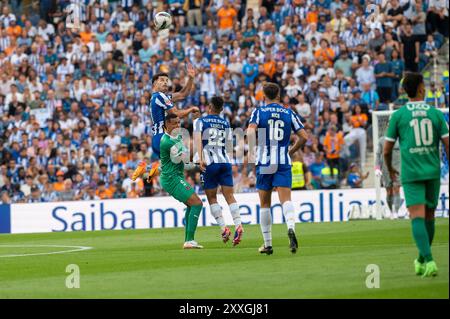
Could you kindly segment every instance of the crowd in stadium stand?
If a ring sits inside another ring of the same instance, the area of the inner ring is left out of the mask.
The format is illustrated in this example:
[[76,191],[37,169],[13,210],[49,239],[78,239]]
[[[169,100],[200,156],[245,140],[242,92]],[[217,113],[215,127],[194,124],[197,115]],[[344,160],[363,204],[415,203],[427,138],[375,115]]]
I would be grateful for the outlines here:
[[[185,63],[191,61],[197,72],[195,87],[185,101],[177,103],[176,107],[198,106],[204,115],[210,97],[221,94],[225,101],[223,115],[234,127],[246,128],[252,110],[263,103],[262,85],[266,81],[276,82],[282,87],[282,102],[300,115],[311,137],[294,160],[298,175],[293,189],[361,187],[368,173],[363,171],[367,150],[371,144],[371,111],[388,109],[389,104],[402,100],[400,81],[405,71],[419,71],[432,59],[448,37],[448,0],[261,0],[257,8],[249,7],[244,0],[171,0],[167,1],[135,0],[68,0],[27,2],[18,0],[0,2],[0,203],[127,198],[164,195],[156,177],[150,184],[140,179],[133,183],[130,176],[141,159],[158,160],[152,155],[150,105],[152,76],[160,71],[170,73],[173,91],[180,90],[186,80]],[[246,163],[232,166],[236,192],[255,191],[255,167]],[[174,17],[172,29],[158,32],[153,29],[152,18],[157,11],[169,11]],[[433,101],[437,99],[440,107],[448,106],[448,70],[442,87],[436,87],[427,95]],[[81,25],[65,28],[71,6],[77,10]],[[188,171],[188,181],[201,193],[200,171]],[[182,121],[182,126],[192,130],[192,117]]]

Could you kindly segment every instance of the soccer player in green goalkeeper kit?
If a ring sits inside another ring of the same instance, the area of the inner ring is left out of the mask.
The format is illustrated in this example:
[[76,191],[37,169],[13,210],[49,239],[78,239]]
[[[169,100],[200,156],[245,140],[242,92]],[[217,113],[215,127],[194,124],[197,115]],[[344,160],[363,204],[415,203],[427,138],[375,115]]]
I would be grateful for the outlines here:
[[160,182],[163,189],[176,199],[181,202],[187,205],[185,220],[185,238],[184,249],[198,249],[203,247],[194,240],[195,233],[198,221],[203,205],[201,200],[195,192],[191,185],[185,180],[184,176],[185,162],[189,162],[189,152],[183,143],[182,136],[176,132],[180,127],[180,118],[175,114],[168,114],[165,119],[165,133],[161,139],[160,148],[161,169]]
[[436,263],[433,259],[431,248],[435,230],[435,210],[437,206],[440,192],[440,140],[444,144],[447,157],[449,153],[449,129],[442,112],[424,102],[425,92],[425,86],[422,75],[418,73],[408,73],[403,80],[403,87],[409,98],[409,102],[392,114],[385,139],[384,154],[386,166],[392,179],[396,180],[399,174],[392,165],[392,150],[397,139],[399,139],[401,155],[401,181],[403,186],[406,204],[408,208],[411,220],[413,237],[419,252],[418,258],[414,261],[415,273],[424,277],[436,276],[438,271]]

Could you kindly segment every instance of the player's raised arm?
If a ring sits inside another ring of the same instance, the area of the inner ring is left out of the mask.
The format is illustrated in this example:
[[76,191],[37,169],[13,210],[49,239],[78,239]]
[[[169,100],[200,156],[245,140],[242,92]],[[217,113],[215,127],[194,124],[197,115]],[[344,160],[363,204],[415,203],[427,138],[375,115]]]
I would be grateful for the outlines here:
[[175,102],[183,100],[187,97],[192,89],[192,87],[194,84],[195,75],[196,75],[195,69],[192,64],[188,62],[187,64],[186,71],[187,69],[188,80],[185,86],[178,92],[173,93],[172,96],[172,101]]
[[192,106],[186,109],[181,109],[181,110],[174,107],[169,110],[165,111],[169,114],[174,114],[181,118],[187,117],[190,113],[193,113],[200,112],[198,107],[194,106]]

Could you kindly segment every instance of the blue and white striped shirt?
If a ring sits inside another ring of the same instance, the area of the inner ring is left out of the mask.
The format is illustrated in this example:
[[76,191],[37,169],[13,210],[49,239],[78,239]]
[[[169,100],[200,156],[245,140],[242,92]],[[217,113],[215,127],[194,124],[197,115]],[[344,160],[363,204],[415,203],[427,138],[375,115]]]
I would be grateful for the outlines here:
[[254,109],[250,119],[250,124],[256,124],[258,128],[258,142],[256,158],[256,166],[263,166],[276,165],[283,166],[291,166],[292,164],[289,154],[289,148],[291,131],[297,132],[304,127],[297,114],[290,109],[276,103],[263,106]]
[[152,132],[154,135],[159,134],[164,134],[164,128],[165,112],[170,109],[174,106],[172,102],[171,95],[160,92],[156,92],[152,94],[151,103],[151,108],[152,128]]
[[227,146],[232,148],[232,130],[230,127],[229,122],[218,115],[207,115],[207,116],[194,120],[194,132],[201,133],[203,149],[203,157],[207,165],[227,163],[231,164],[231,160],[227,152]]

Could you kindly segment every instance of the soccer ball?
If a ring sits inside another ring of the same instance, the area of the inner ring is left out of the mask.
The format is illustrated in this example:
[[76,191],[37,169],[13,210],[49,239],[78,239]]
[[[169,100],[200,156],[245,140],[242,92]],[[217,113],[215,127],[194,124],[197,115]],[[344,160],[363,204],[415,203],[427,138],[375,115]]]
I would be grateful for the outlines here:
[[169,13],[165,12],[159,12],[155,15],[154,20],[154,24],[157,31],[158,31],[170,28],[170,27],[172,23],[172,17]]

